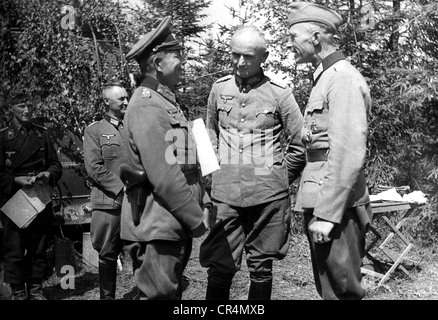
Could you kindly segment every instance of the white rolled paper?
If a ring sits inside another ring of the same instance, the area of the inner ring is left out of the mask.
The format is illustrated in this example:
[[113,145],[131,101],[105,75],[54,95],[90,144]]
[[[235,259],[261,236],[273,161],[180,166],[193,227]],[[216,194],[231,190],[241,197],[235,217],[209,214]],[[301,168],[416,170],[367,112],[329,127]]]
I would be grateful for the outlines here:
[[196,143],[198,157],[203,177],[211,173],[220,169],[215,153],[207,132],[203,119],[200,118],[193,121],[192,129],[193,133]]

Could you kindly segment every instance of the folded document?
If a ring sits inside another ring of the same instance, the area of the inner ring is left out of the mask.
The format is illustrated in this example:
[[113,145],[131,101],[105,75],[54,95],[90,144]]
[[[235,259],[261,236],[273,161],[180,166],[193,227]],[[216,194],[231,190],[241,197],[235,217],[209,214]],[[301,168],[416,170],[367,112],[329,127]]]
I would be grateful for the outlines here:
[[47,204],[51,202],[51,196],[54,189],[47,185],[36,185],[29,188],[23,188],[17,191],[6,203],[1,209],[19,228],[27,228],[37,215],[44,210]]

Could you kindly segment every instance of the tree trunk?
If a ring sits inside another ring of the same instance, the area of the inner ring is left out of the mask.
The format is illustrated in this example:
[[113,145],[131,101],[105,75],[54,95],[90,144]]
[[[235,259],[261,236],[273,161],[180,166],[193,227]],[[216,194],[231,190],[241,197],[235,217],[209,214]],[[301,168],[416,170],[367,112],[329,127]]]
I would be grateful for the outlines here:
[[[394,18],[393,20],[392,29],[392,33],[390,39],[390,47],[392,51],[398,51],[398,45],[400,34],[398,30],[399,30],[399,18]],[[398,16],[398,15],[400,11],[400,5],[402,0],[393,0],[393,12],[394,16]]]

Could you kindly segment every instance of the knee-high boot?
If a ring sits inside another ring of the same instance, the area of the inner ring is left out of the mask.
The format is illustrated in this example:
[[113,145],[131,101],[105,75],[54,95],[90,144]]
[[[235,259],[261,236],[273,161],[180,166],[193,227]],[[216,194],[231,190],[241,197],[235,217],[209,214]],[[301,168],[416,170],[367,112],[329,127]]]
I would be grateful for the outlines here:
[[263,282],[257,282],[251,281],[250,283],[250,287],[248,296],[248,300],[270,300],[271,298],[272,284],[272,279],[271,281]]
[[222,286],[214,285],[210,283],[208,283],[206,294],[206,300],[229,300],[230,290],[231,284],[226,284]]
[[116,287],[117,271],[117,261],[99,261],[99,275],[100,297],[101,300],[114,300],[115,298]]

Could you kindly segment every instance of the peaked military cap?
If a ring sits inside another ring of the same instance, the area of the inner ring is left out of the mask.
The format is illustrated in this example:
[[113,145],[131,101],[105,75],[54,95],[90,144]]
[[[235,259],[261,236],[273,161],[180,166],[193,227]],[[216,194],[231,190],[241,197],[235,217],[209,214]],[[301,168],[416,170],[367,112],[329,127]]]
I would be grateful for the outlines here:
[[150,54],[155,53],[161,51],[171,51],[180,50],[184,49],[175,38],[172,34],[172,29],[171,24],[170,17],[165,17],[158,25],[158,26],[148,33],[140,38],[140,39],[131,49],[126,56],[126,59],[129,60],[136,59],[138,62],[142,61],[150,56]]
[[331,27],[335,30],[339,29],[338,28],[343,22],[342,16],[336,12],[330,9],[320,5],[304,2],[295,2],[290,5],[290,11],[288,15],[289,26],[299,23],[306,22],[319,22]]
[[9,91],[7,98],[7,104],[10,106],[26,103],[30,104],[31,102],[31,98],[27,90],[19,88],[16,88]]

